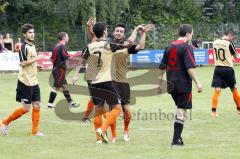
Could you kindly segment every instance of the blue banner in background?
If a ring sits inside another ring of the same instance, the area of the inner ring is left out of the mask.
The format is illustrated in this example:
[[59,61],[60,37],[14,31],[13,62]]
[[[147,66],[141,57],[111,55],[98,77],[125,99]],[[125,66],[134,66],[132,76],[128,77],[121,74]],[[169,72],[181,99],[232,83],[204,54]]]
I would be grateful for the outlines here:
[[[159,65],[161,61],[163,56],[164,50],[143,50],[141,51],[140,51],[136,54],[132,54],[130,58],[131,67],[135,67],[153,68],[158,68]],[[196,62],[197,65],[201,65],[208,64],[208,50],[206,49],[196,49],[198,50],[194,50],[194,54]]]

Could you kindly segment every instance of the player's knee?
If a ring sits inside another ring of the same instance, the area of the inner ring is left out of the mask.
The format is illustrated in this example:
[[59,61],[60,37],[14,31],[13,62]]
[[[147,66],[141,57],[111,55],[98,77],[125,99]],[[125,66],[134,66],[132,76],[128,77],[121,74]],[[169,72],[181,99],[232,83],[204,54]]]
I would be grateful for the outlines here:
[[63,91],[68,91],[68,89],[67,85],[63,85],[62,89],[63,87]]
[[34,108],[39,109],[40,109],[41,105],[40,102],[35,102],[32,104]]
[[215,88],[215,91],[220,93],[221,92],[221,88]]
[[180,120],[184,122],[186,118],[186,110],[184,109],[177,109],[176,118],[176,120]]
[[32,106],[28,104],[24,104],[23,107],[24,111],[27,113],[30,111],[31,107]]

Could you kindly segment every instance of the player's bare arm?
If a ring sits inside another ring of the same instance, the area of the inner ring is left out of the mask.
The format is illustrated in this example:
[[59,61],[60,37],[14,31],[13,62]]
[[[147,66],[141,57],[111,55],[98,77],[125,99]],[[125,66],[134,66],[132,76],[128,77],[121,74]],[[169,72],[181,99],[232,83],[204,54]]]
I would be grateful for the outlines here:
[[201,84],[196,75],[195,69],[193,68],[191,68],[187,70],[188,73],[190,77],[191,77],[195,84],[197,88],[199,93],[202,92],[203,88],[202,84]]

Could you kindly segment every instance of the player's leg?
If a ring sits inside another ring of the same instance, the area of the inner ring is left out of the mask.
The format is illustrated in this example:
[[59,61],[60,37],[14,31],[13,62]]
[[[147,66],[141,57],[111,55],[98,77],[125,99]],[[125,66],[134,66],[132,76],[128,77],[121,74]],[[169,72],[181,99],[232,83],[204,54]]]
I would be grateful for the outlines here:
[[32,100],[33,101],[32,104],[33,108],[32,106],[32,135],[39,136],[44,136],[44,134],[43,133],[39,131],[40,113],[41,103],[40,105],[41,98],[40,93],[40,89],[38,85],[36,86],[35,86],[33,91]]
[[22,102],[22,105],[18,108],[11,114],[1,122],[1,130],[3,135],[7,135],[8,133],[8,126],[12,121],[16,120],[22,116],[23,115],[30,111],[32,101],[31,100],[31,87],[24,85],[22,82],[18,81],[17,88],[16,97],[16,101],[21,102]]
[[94,104],[92,98],[88,101],[88,104],[84,114],[84,117],[82,118],[82,122],[91,122],[91,119],[90,121],[89,117],[91,113],[94,108]]
[[57,91],[60,89],[56,87],[53,87],[50,93],[48,103],[48,108],[54,108],[53,104],[55,100],[57,95]]
[[187,109],[191,109],[192,107],[192,93],[190,92],[188,93],[180,93],[172,94],[172,98],[173,98],[177,107],[177,112],[175,117],[174,128],[174,130],[172,144],[170,145],[175,146],[173,145],[179,146],[183,146],[183,142],[182,137],[181,135],[184,127],[184,121],[185,123]]
[[109,142],[106,135],[107,129],[108,129],[110,125],[114,124],[119,116],[121,111],[121,100],[119,95],[118,94],[118,93],[114,87],[114,84],[111,82],[104,82],[100,84],[100,88],[106,90],[106,94],[104,95],[107,103],[110,106],[112,106],[112,109],[107,116],[105,121],[102,125],[102,129],[97,129],[99,130],[98,133],[100,133],[104,142],[106,143],[110,143]]
[[102,123],[102,122],[103,106],[102,105],[96,106],[95,111],[94,119],[93,119],[95,131],[96,133],[96,143],[102,143],[102,139],[100,134],[98,133],[97,132],[98,129],[101,129]]
[[227,87],[230,87],[233,97],[234,101],[235,102],[238,113],[239,115],[240,113],[240,98],[236,84],[235,72],[234,72],[233,68],[229,68],[229,69],[226,75],[226,78],[224,79],[226,84],[229,86]]
[[215,87],[214,93],[212,99],[212,115],[213,117],[218,116],[217,112],[218,100],[221,92],[221,88],[217,87],[216,89]]
[[124,120],[124,141],[130,141],[129,128],[130,123],[131,119],[131,114],[129,105],[123,105]]
[[225,80],[224,81],[225,68],[221,67],[215,67],[212,83],[211,87],[212,86],[215,89],[214,92],[212,99],[212,108],[211,115],[214,117],[218,116],[217,112],[218,102],[218,101],[221,91],[222,88],[226,88],[227,86]]
[[63,93],[66,99],[69,104],[69,107],[74,108],[76,108],[80,106],[81,105],[73,101],[73,99],[71,97],[70,93],[68,89],[67,82],[68,81],[64,80],[62,88],[63,88]]

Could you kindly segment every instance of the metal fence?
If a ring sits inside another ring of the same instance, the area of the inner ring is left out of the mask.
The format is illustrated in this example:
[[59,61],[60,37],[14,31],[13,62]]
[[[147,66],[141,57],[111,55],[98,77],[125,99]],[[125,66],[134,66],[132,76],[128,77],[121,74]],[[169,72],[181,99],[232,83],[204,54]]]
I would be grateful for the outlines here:
[[[146,49],[164,49],[169,43],[177,38],[177,30],[178,26],[168,25],[157,25],[155,30],[149,33],[147,37],[147,42]],[[200,25],[193,25],[194,31],[194,35],[193,39],[196,38],[196,35],[200,35],[204,41],[212,41],[219,38],[223,35],[224,31],[230,28],[234,29],[237,32],[238,36],[235,42],[236,46],[240,48],[240,24],[222,24],[218,25],[212,24],[204,24]],[[58,32],[54,28],[50,28],[46,26],[42,27],[36,29],[36,35],[35,44],[38,51],[51,51],[57,41],[57,36]],[[85,46],[86,46],[89,40],[87,36],[86,30],[85,26],[81,28],[73,27],[71,28],[64,29],[61,31],[67,31],[69,35],[70,39],[68,46],[68,50],[81,50]],[[9,32],[16,43],[18,37],[23,36],[17,31],[5,29],[6,30],[0,30],[0,34],[6,34],[4,33]],[[128,37],[133,29],[133,26],[127,26],[127,32],[126,37]],[[113,32],[113,26],[109,26],[109,33]]]

